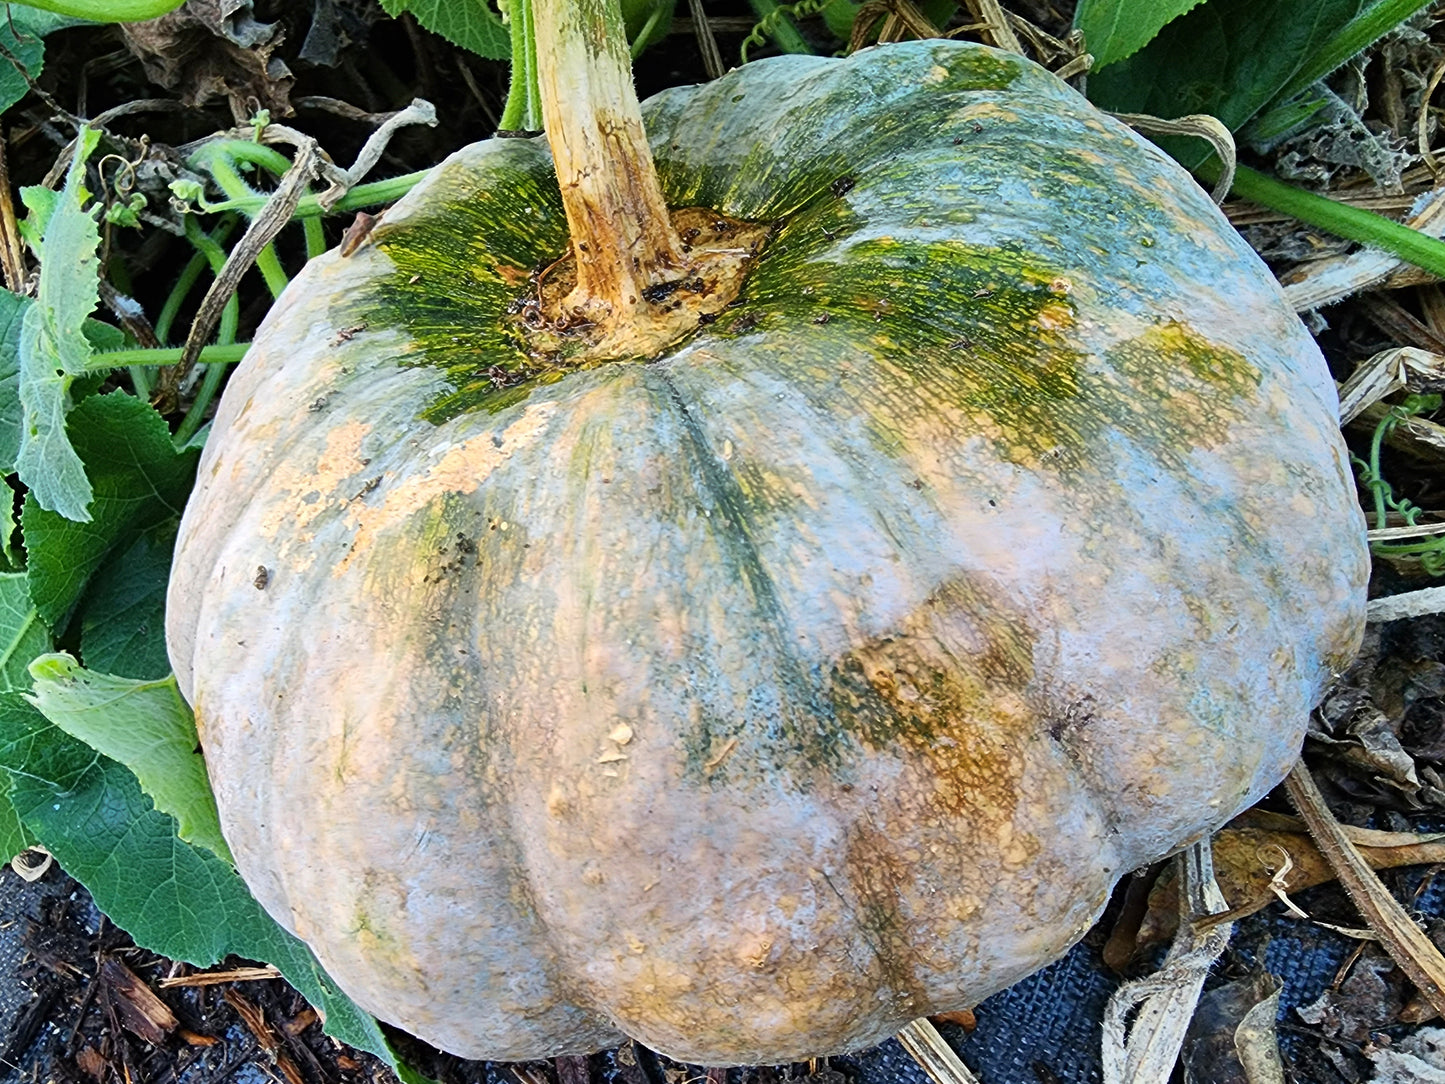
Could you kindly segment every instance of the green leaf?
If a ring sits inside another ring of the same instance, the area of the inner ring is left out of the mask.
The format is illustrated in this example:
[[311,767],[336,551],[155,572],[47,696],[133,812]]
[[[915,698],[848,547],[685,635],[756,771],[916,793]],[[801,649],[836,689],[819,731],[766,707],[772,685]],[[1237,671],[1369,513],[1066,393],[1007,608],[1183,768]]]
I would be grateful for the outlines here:
[[1329,74],[1357,55],[1385,34],[1430,4],[1431,0],[1366,0],[1352,19],[1335,31],[1323,45],[1311,55],[1276,97],[1281,101],[1301,93],[1318,80]]
[[21,198],[29,213],[18,224],[21,235],[33,252],[38,255],[42,251],[44,231],[60,198],[60,193],[43,186],[23,186],[20,190]]
[[387,1059],[408,1080],[420,1079],[400,1066],[377,1023],[342,994],[302,942],[280,928],[260,907],[231,866],[207,850],[186,844],[175,835],[175,821],[154,809],[129,771],[56,728],[19,694],[0,694],[0,763],[13,777],[11,801],[26,827],[45,843],[60,864],[88,888],[101,910],[145,948],[205,968],[230,955],[272,963],[324,1015],[327,1034]]
[[[20,377],[19,353],[24,314],[34,304],[31,300],[0,288],[0,476],[13,472],[20,447],[23,412],[19,395]],[[117,328],[93,319],[87,319],[82,326],[82,331],[95,354],[122,349],[125,342],[124,333]],[[72,401],[77,401],[95,390],[104,380],[106,373],[93,371],[73,380],[69,389]]]
[[24,573],[0,573],[0,692],[27,690],[30,686],[29,664],[33,659],[50,651],[52,646],[50,634],[30,599]]
[[658,43],[666,38],[675,13],[676,0],[621,0],[621,8],[628,38],[632,45],[634,57],[643,49]]
[[1148,44],[1164,26],[1198,5],[1201,0],[1085,0],[1081,0],[1075,12],[1074,27],[1083,32],[1085,46],[1095,59],[1093,71],[1132,55]]
[[[0,45],[12,55],[32,80],[38,79],[43,69],[44,55],[43,37],[53,31],[78,24],[81,20],[40,10],[35,7],[13,4],[9,8],[8,18],[0,21]],[[8,59],[0,64],[0,110],[7,109],[21,99],[28,91],[27,79]]]
[[395,17],[409,11],[423,27],[446,38],[453,43],[489,59],[505,60],[511,57],[510,32],[484,0],[381,0],[381,5],[388,15]]
[[11,486],[11,481],[7,478],[4,482],[5,489],[10,490],[8,494],[0,489],[0,501],[6,502],[0,510],[0,569],[8,571],[21,571],[24,567],[24,550],[19,544],[18,494]]
[[22,412],[19,395],[20,370],[19,347],[24,313],[33,304],[30,300],[6,290],[0,290],[0,474],[12,473],[20,447]]
[[[30,684],[28,662],[51,649],[50,637],[29,599],[23,573],[0,574],[0,653],[0,684],[5,692],[27,689]],[[4,863],[34,844],[36,838],[26,830],[10,798],[12,782],[9,772],[0,767],[0,863]]]
[[[1090,98],[1105,110],[1137,112],[1168,118],[1197,113],[1213,114],[1232,130],[1237,130],[1292,81],[1298,72],[1366,5],[1360,0],[1277,0],[1263,5],[1256,0],[1212,0],[1165,26],[1147,48],[1089,77]],[[1202,141],[1163,137],[1157,142],[1191,169],[1212,153]]]
[[26,499],[22,521],[29,557],[27,573],[31,597],[49,626],[61,632],[95,572],[114,554],[126,552],[141,535],[174,521],[182,510],[194,476],[198,452],[175,450],[166,422],[147,403],[120,392],[86,398],[71,414],[70,434],[94,486],[91,523],[81,525],[40,507],[32,496]]
[[1236,133],[1238,140],[1263,153],[1267,153],[1285,139],[1298,133],[1310,126],[1330,104],[1332,96],[1322,83],[1316,82],[1299,94],[1289,97],[1284,97],[1283,92]]
[[[12,473],[16,459],[20,453],[20,428],[24,410],[20,404],[20,334],[27,309],[36,302],[0,288],[0,476]],[[126,340],[125,332],[94,319],[87,319],[81,329],[94,351],[120,350]],[[106,375],[93,370],[85,376],[72,380],[69,390],[72,402],[78,402],[103,384]],[[3,546],[5,559],[12,559],[8,546]],[[13,511],[8,518],[14,523]]]
[[19,352],[19,396],[23,412],[20,446],[15,465],[34,498],[42,507],[79,522],[88,522],[92,489],[81,461],[68,439],[65,418],[70,405],[69,387],[74,378],[86,374],[91,348],[82,327],[98,302],[98,261],[99,231],[94,217],[82,209],[84,164],[100,138],[98,130],[84,128],[60,198],[44,228],[41,271],[36,301],[23,315]]
[[95,574],[79,614],[81,625],[81,656],[86,668],[124,677],[148,680],[162,679],[171,671],[164,639],[164,604],[178,521],[172,521],[139,536],[129,549],[107,561]]
[[14,857],[34,845],[36,841],[33,835],[26,830],[10,798],[11,782],[10,773],[0,768],[0,863],[7,863]]
[[41,655],[29,668],[35,685],[29,698],[55,726],[130,769],[157,809],[176,818],[180,839],[206,848],[230,862],[232,857],[221,833],[215,801],[201,756],[193,714],[181,696],[173,675],[158,681],[141,681],[85,670],[67,653]]

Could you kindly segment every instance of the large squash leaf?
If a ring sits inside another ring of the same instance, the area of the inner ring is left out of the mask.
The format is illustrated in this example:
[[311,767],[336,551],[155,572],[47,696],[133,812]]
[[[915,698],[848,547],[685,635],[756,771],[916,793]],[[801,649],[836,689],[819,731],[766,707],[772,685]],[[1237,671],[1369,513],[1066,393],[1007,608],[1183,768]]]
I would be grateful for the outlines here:
[[32,598],[43,617],[59,632],[102,563],[128,550],[140,536],[178,518],[194,478],[198,451],[176,451],[165,421],[146,403],[122,392],[84,399],[70,415],[72,440],[94,487],[90,524],[79,524],[41,506],[33,497],[27,498],[21,518],[29,556],[27,575]]
[[92,490],[81,461],[67,437],[66,416],[71,404],[69,389],[74,379],[87,373],[92,349],[81,328],[98,303],[98,227],[93,216],[83,209],[84,164],[100,139],[98,130],[86,128],[81,133],[63,190],[54,202],[43,228],[42,261],[36,301],[24,311],[19,346],[19,395],[23,420],[15,466],[39,506],[76,521],[88,522]]
[[[49,633],[29,599],[23,573],[0,574],[0,691],[9,692],[29,687],[28,664],[33,658],[50,650],[51,644]],[[34,836],[26,830],[10,798],[11,780],[8,772],[0,766],[0,863],[6,862],[36,842]]]
[[37,6],[7,4],[7,17],[0,21],[0,44],[14,60],[13,64],[8,58],[0,65],[0,110],[7,109],[21,99],[28,90],[27,75],[30,80],[38,79],[43,69],[44,59],[43,37],[51,32],[81,23],[83,19],[50,11],[39,10]]
[[343,995],[302,942],[280,928],[260,907],[230,865],[206,849],[190,845],[177,838],[174,819],[157,811],[128,770],[55,727],[18,693],[0,694],[0,764],[13,775],[12,801],[25,826],[43,841],[63,867],[87,887],[103,912],[147,949],[206,968],[231,955],[272,963],[324,1015],[327,1034],[385,1058],[407,1082],[424,1079],[400,1064],[376,1021]]
[[489,59],[504,60],[511,56],[510,32],[485,0],[381,0],[381,5],[388,15],[395,17],[409,11],[423,27],[446,38],[453,43]]
[[180,694],[173,675],[161,680],[143,681],[85,670],[67,653],[46,654],[33,661],[29,669],[35,685],[29,698],[54,725],[102,754],[120,762],[132,772],[159,810],[176,818],[180,839],[202,846],[229,862],[233,860],[221,833],[216,804],[201,756],[193,713]]
[[0,771],[0,863],[8,863],[14,856],[23,852],[35,843],[35,839],[25,828],[14,806],[10,796],[11,779],[8,772]]
[[[1327,74],[1316,65],[1322,56],[1335,65],[1348,58],[1348,50],[1341,56],[1341,41],[1358,50],[1422,5],[1424,0],[1277,0],[1263,5],[1254,0],[1211,0],[1167,24],[1147,47],[1093,75],[1089,82],[1090,98],[1104,109],[1172,118],[1201,112],[1217,117],[1235,131],[1284,91],[1297,92],[1300,82]],[[1198,166],[1211,152],[1203,142],[1165,137],[1158,142],[1186,166]]]
[[1094,71],[1131,55],[1146,46],[1165,25],[1198,5],[1201,0],[1082,0],[1075,11],[1074,27],[1084,33],[1085,46],[1094,57]]
[[128,549],[116,552],[98,569],[85,594],[79,611],[81,660],[88,669],[135,679],[162,679],[171,672],[163,634],[165,597],[178,522],[172,520],[140,535]]
[[20,449],[21,438],[22,412],[19,394],[20,374],[20,341],[25,312],[33,304],[32,300],[0,288],[0,473],[8,474],[12,472]]
[[30,599],[24,573],[0,573],[0,692],[29,689],[30,685],[28,666],[32,660],[51,650],[51,638],[48,630]]

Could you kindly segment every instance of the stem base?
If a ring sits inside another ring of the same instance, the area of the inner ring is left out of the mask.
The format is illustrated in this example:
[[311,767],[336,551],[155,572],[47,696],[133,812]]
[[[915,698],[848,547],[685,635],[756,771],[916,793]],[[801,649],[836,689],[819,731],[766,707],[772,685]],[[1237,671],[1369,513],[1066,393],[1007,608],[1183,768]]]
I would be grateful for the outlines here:
[[669,281],[644,288],[624,299],[625,311],[599,317],[577,305],[577,287],[586,270],[579,268],[575,248],[537,275],[535,295],[525,303],[519,316],[533,353],[556,358],[569,368],[619,359],[653,357],[709,322],[738,297],[748,274],[771,233],[774,224],[735,219],[707,208],[693,207],[671,211],[671,224],[681,241],[682,267]]

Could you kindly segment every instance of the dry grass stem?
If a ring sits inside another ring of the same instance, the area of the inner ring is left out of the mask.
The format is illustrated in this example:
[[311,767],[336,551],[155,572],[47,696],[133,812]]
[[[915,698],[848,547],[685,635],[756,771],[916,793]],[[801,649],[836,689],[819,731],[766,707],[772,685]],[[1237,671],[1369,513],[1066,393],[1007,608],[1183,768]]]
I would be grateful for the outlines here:
[[692,19],[692,24],[705,70],[710,80],[720,78],[726,71],[714,30],[703,9],[703,0],[689,0],[689,7]]
[[1367,604],[1367,622],[1380,623],[1441,613],[1445,613],[1445,587],[1433,587],[1373,600]]
[[[1412,265],[1380,250],[1366,247],[1346,255],[1315,261],[1293,270],[1282,279],[1287,299],[1298,313],[1320,308],[1384,283],[1402,269]],[[1414,199],[1411,204],[1412,212],[1404,224],[1435,238],[1445,237],[1445,186]],[[1352,205],[1363,206],[1365,201],[1357,201]]]
[[0,263],[6,288],[15,293],[24,294],[26,276],[23,243],[19,233],[14,207],[6,154],[6,135],[0,130]]
[[1433,522],[1407,526],[1382,528],[1367,531],[1367,537],[1370,542],[1396,541],[1437,536],[1445,533],[1445,522]]
[[906,31],[921,40],[939,37],[942,32],[918,8],[911,0],[871,0],[858,10],[848,51],[852,53],[869,45],[868,34],[881,17],[883,21],[878,33],[878,42],[883,43],[902,41]]
[[1013,29],[1007,16],[997,0],[965,0],[965,5],[975,20],[988,25],[988,29],[985,33],[991,44],[1003,50],[1024,56],[1024,49]]
[[1416,385],[1437,382],[1445,377],[1445,355],[1413,347],[1402,347],[1382,351],[1359,364],[1339,389],[1341,425],[1352,421],[1371,406],[1397,391]]
[[[1308,769],[1300,761],[1286,778],[1286,789],[1316,843],[1381,944],[1436,1011],[1445,1014],[1445,959],[1416,923],[1385,888],[1327,806]],[[1436,588],[1440,596],[1440,609],[1445,610],[1445,589]]]
[[284,977],[279,970],[271,966],[229,969],[225,971],[203,972],[185,976],[177,976],[160,979],[157,984],[160,988],[208,986],[234,982],[261,981]]
[[900,1043],[936,1084],[979,1084],[978,1079],[959,1058],[928,1019],[920,1018],[905,1026],[896,1036]]
[[1430,173],[1438,178],[1441,172],[1439,163],[1430,145],[1429,136],[1430,100],[1445,74],[1445,59],[1442,59],[1435,67],[1422,94],[1416,128],[1418,151]]

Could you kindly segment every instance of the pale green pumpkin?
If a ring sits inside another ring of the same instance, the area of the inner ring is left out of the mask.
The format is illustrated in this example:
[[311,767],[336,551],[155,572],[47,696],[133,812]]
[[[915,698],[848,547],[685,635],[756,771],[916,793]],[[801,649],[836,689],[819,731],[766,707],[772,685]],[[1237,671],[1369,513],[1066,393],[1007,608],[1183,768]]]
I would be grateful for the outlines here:
[[227,839],[254,893],[370,1011],[462,1056],[521,1058],[591,1050],[629,1036],[696,1063],[779,1062],[875,1043],[918,1015],[971,1006],[1058,956],[1090,926],[1118,877],[1200,837],[1271,788],[1295,760],[1311,705],[1356,648],[1363,622],[1367,554],[1325,364],[1265,269],[1184,171],[1033,64],[982,47],[932,41],[870,50],[846,61],[784,57],[654,99],[644,108],[667,201],[777,224],[738,304],[661,357],[573,368],[527,354],[514,310],[533,267],[562,255],[568,241],[543,142],[498,139],[462,150],[387,214],[366,248],[314,261],[278,304],[225,395],[181,532],[169,602],[170,654],[197,717]]

